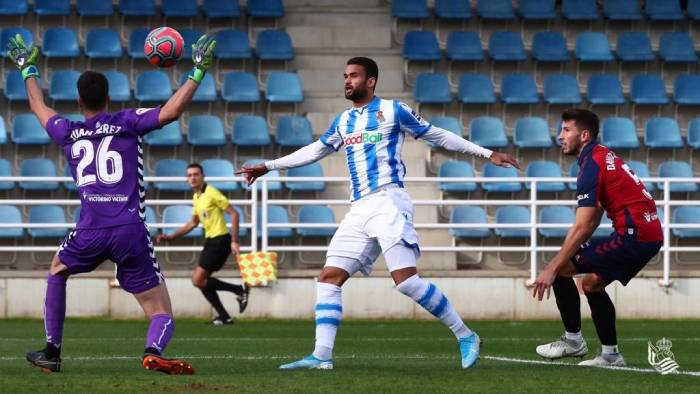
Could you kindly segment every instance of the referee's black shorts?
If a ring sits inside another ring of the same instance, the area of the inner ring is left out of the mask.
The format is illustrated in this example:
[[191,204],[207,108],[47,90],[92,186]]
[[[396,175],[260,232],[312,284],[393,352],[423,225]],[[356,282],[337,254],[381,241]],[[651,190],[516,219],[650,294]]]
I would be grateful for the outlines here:
[[214,272],[220,270],[231,253],[231,238],[230,234],[226,234],[219,236],[205,239],[204,246],[199,259],[199,266],[210,272]]

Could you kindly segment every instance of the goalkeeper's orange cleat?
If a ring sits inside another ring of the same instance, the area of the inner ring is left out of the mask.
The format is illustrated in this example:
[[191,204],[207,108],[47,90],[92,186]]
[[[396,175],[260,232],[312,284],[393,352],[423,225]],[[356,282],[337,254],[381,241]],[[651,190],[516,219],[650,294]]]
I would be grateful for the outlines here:
[[171,359],[156,355],[150,354],[144,354],[142,364],[145,369],[162,372],[167,374],[178,375],[189,375],[195,373],[195,369],[187,362],[181,359]]

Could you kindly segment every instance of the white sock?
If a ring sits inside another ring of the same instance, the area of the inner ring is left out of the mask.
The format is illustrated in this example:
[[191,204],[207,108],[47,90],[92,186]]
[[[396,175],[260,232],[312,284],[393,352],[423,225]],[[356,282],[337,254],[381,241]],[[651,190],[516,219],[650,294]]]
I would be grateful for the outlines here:
[[602,354],[607,355],[615,354],[619,353],[617,345],[607,346],[609,345],[601,345],[602,347]]
[[425,309],[443,322],[455,335],[459,339],[470,336],[472,332],[464,323],[449,302],[446,297],[434,284],[424,281],[416,274],[396,286],[397,290],[411,298]]
[[342,292],[341,288],[335,285],[326,283],[317,282],[317,298],[315,310],[316,326],[316,338],[313,356],[321,360],[328,360],[332,359],[332,352],[338,327],[342,318]]
[[566,332],[565,330],[565,338],[570,341],[574,341],[578,343],[580,343],[583,339],[581,332],[582,331],[579,331],[574,333]]

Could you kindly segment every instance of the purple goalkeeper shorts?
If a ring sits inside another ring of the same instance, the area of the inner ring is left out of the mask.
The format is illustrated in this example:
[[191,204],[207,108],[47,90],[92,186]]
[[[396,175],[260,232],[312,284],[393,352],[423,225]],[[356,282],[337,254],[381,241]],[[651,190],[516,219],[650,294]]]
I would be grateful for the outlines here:
[[112,260],[117,265],[117,277],[122,288],[130,293],[137,294],[148,290],[158,285],[164,281],[158,265],[148,231],[144,223],[134,223],[107,228],[93,229],[77,229],[69,233],[59,248],[58,255],[60,261],[67,266],[70,273],[75,274],[94,271],[105,260]]

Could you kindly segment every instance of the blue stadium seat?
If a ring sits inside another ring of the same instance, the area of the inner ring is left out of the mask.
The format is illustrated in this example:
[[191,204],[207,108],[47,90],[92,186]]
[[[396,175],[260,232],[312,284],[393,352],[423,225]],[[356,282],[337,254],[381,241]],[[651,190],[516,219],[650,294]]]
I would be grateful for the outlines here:
[[81,74],[72,70],[63,70],[61,71],[55,71],[52,75],[49,90],[49,96],[52,100],[59,101],[75,101],[79,98],[77,87],[77,82]]
[[161,11],[165,17],[186,17],[193,18],[198,15],[198,8],[196,0],[162,0],[160,5]]
[[630,118],[622,117],[609,117],[603,121],[600,134],[600,140],[602,144],[612,149],[636,149],[640,147],[640,143],[637,134],[635,126],[633,122]]
[[[156,162],[155,169],[155,177],[178,177],[185,178],[186,174],[186,169],[188,164],[186,161],[178,159],[161,159]],[[160,191],[190,191],[190,186],[185,181],[179,182],[168,182],[162,181],[160,182],[154,182],[154,187]]]
[[661,35],[659,39],[659,55],[662,60],[668,62],[683,62],[690,63],[697,62],[698,59],[694,48],[694,44],[691,38],[687,33],[675,31],[676,32],[667,32]]
[[410,61],[440,61],[441,55],[437,38],[432,31],[408,31],[405,35],[403,50],[403,58]]
[[119,8],[122,15],[127,16],[156,16],[156,8],[154,0],[119,0]]
[[44,31],[41,50],[41,54],[49,58],[67,58],[78,57],[80,54],[80,49],[77,36],[75,32],[68,28],[51,28]]
[[34,0],[34,11],[37,15],[42,16],[67,16],[70,14],[71,8],[70,0]]
[[120,58],[122,55],[122,49],[119,36],[117,32],[111,29],[100,28],[90,30],[87,35],[85,49],[86,56],[90,58]]
[[159,101],[166,102],[172,95],[172,87],[170,79],[163,71],[155,70],[142,72],[138,76],[135,91],[136,100],[148,102]]
[[537,33],[533,36],[532,47],[532,55],[535,60],[539,62],[568,62],[569,56],[566,40],[561,32],[555,31],[542,31]]
[[642,18],[639,2],[638,0],[605,0],[603,4],[603,13],[606,18],[617,21],[624,20],[638,20]]
[[20,145],[24,144],[29,145],[44,145],[50,143],[50,137],[40,123],[37,117],[32,113],[25,113],[14,116],[11,136],[13,143]]
[[[513,167],[506,168],[497,166],[489,162],[484,164],[482,168],[482,177],[491,178],[518,177],[518,170]],[[498,193],[502,192],[506,193],[511,192],[516,193],[522,191],[522,185],[518,182],[484,182],[481,186],[484,191],[489,192],[494,192]]]
[[434,12],[439,19],[470,19],[472,15],[471,5],[469,0],[436,0],[434,6]]
[[[16,206],[10,205],[0,205],[0,223],[22,223],[22,219],[20,210]],[[20,227],[17,228],[0,228],[0,238],[6,239],[11,238],[24,238],[24,229]]]
[[6,74],[6,79],[5,83],[4,94],[5,98],[9,101],[27,101],[28,99],[24,81],[19,71],[11,71]]
[[537,89],[533,77],[529,74],[515,74],[504,75],[501,85],[501,100],[507,104],[535,104],[539,103],[539,97],[537,93]]
[[551,74],[544,80],[544,101],[549,104],[577,104],[581,103],[581,96],[576,78],[574,76],[567,74]]
[[503,148],[508,146],[508,142],[503,124],[500,118],[483,116],[474,118],[470,121],[469,128],[469,140],[478,145],[489,148]]
[[218,31],[216,37],[217,45],[215,49],[215,56],[220,59],[248,59],[252,58],[252,51],[249,44],[247,34],[239,30],[233,29]]
[[147,206],[145,210],[145,220],[147,225],[149,229],[149,234],[151,238],[156,237],[159,233],[159,229],[152,226],[153,225],[157,223],[156,218],[155,212],[152,207]]
[[[242,224],[246,221],[245,216],[243,211],[240,207],[236,206],[232,207],[235,209],[238,214],[239,218],[239,237],[242,238],[248,236],[249,230],[250,229],[246,228],[242,227]],[[224,212],[224,219],[227,224],[231,223],[231,219],[230,215],[226,212]]]
[[[8,160],[0,158],[0,177],[8,177],[13,176],[12,165]],[[12,190],[15,186],[15,181],[0,181],[0,190],[5,191]]]
[[[77,190],[76,184],[74,179],[70,181],[64,181],[63,184],[64,188],[69,191],[73,192]],[[63,176],[72,177],[72,172],[71,174],[70,166],[64,163],[64,167]]]
[[112,102],[127,102],[131,100],[131,92],[128,79],[126,75],[118,71],[111,70],[104,72],[109,84],[109,95]]
[[264,60],[290,60],[294,59],[294,52],[290,36],[285,31],[277,30],[264,30],[258,34],[256,42],[256,54],[259,59]]
[[[54,163],[47,159],[37,158],[35,159],[26,159],[21,162],[20,167],[20,176],[35,177],[57,177],[57,171]],[[47,181],[35,182],[21,181],[19,184],[20,188],[27,191],[54,191],[58,190],[59,186],[58,182],[54,181]]]
[[505,20],[515,19],[515,15],[512,2],[511,0],[478,0],[477,5],[477,12],[480,17],[484,19]]
[[700,20],[700,0],[688,0],[687,6],[687,10],[688,16],[690,19],[695,21]]
[[[570,177],[577,177],[580,169],[578,164],[575,160],[570,166],[569,168],[568,175]],[[574,180],[574,182],[570,182],[569,181],[568,186],[570,190],[575,191],[577,190],[577,184]]]
[[427,5],[426,0],[399,0],[401,1],[393,0],[391,6],[391,11],[392,17],[402,19],[425,19],[430,17],[430,13]]
[[694,74],[681,74],[675,77],[673,99],[677,104],[688,105],[696,105],[700,104],[700,75]]
[[682,148],[684,145],[681,137],[678,123],[675,119],[666,117],[651,117],[645,122],[644,141],[645,146],[652,148]]
[[204,0],[202,9],[204,14],[208,19],[221,18],[236,18],[240,16],[240,5],[238,0]]
[[283,116],[278,119],[276,127],[275,144],[281,147],[301,147],[313,143],[313,133],[310,121],[305,116],[292,115],[290,116]]
[[[192,210],[192,206],[188,205],[174,205],[172,206],[168,206],[163,210],[162,217],[162,224],[181,224],[178,227],[162,228],[162,233],[168,235],[173,234],[182,226],[190,221],[193,215]],[[186,238],[195,238],[202,237],[204,234],[203,228],[200,225],[182,237]]]
[[617,58],[624,62],[654,61],[656,58],[652,51],[651,42],[648,35],[645,33],[637,31],[627,31],[619,33],[617,37],[616,52]]
[[669,103],[669,99],[666,93],[664,83],[661,77],[656,74],[638,74],[633,76],[631,81],[630,98],[634,104],[656,104],[660,105]]
[[522,117],[516,121],[514,129],[514,144],[520,148],[537,148],[544,149],[552,147],[552,139],[550,135],[547,123],[545,119],[538,117]]
[[[193,97],[192,102],[214,102],[217,100],[216,83],[213,74],[207,72],[204,77]],[[182,74],[180,81],[181,86],[185,84],[188,78],[192,73],[192,69],[186,73]]]
[[604,105],[609,105],[624,104],[625,100],[621,83],[617,76],[610,74],[594,74],[589,77],[587,88],[587,99],[591,104]]
[[496,103],[496,98],[492,81],[487,75],[475,73],[465,73],[459,78],[458,91],[457,95],[460,101],[465,104],[489,104]]
[[248,13],[251,17],[274,18],[280,18],[284,16],[284,8],[282,0],[247,0],[247,9]]
[[232,133],[232,141],[235,145],[244,146],[255,146],[264,147],[271,144],[267,124],[264,118],[254,115],[243,115],[235,118]]
[[688,134],[687,141],[689,146],[694,149],[700,149],[700,118],[694,118],[689,122],[688,127]]
[[[268,190],[273,192],[282,190],[282,184],[278,181],[268,181]],[[248,167],[256,165],[265,162],[265,160],[259,159],[252,159],[244,162],[241,168]],[[265,175],[261,178],[269,177],[267,178],[275,177],[279,177],[280,175],[278,170],[271,170]],[[241,182],[241,186],[247,191],[251,191],[251,187],[245,182]],[[262,184],[259,180],[254,183],[257,185],[257,190],[262,190]]]
[[[56,205],[41,205],[30,207],[28,215],[28,223],[32,224],[39,223],[67,223],[66,216],[63,208]],[[64,227],[58,227],[54,228],[32,228],[28,229],[29,235],[34,238],[60,238],[65,237],[68,233],[68,229]]]
[[[658,177],[665,178],[690,178],[694,177],[692,169],[688,162],[672,161],[668,161],[660,164],[657,170]],[[670,192],[698,192],[698,185],[695,183],[678,182],[680,183],[670,183]],[[660,190],[664,190],[664,185],[660,182],[656,185]]]
[[[486,212],[483,208],[475,206],[459,206],[454,208],[450,216],[450,224],[488,224],[488,218]],[[453,228],[448,231],[454,238],[489,238],[491,235],[491,231],[487,226],[482,228]]]
[[[287,176],[292,177],[323,177],[324,175],[322,167],[318,162],[315,162],[304,166],[293,168],[287,170]],[[297,181],[285,181],[284,185],[288,190],[293,191],[318,192],[324,191],[326,186],[324,181],[299,182]]]
[[226,102],[249,103],[260,102],[260,92],[258,88],[258,83],[256,78],[253,74],[246,72],[230,72],[225,74],[222,90],[222,97]]
[[512,31],[496,31],[491,34],[488,49],[490,59],[498,61],[524,61],[528,58],[525,53],[524,45],[520,34]]
[[113,15],[114,11],[113,0],[77,0],[76,6],[78,15],[86,17],[94,17],[109,16]]
[[421,103],[442,104],[450,103],[452,101],[452,97],[448,80],[445,75],[437,73],[420,73],[417,78],[414,87],[414,96],[417,102]]
[[610,235],[614,230],[611,228],[604,228],[601,226],[606,225],[611,225],[612,223],[611,219],[607,216],[607,212],[605,210],[602,215],[600,225],[593,233],[591,237],[592,238],[606,237]]
[[[563,176],[559,165],[551,161],[543,160],[541,161],[535,161],[531,162],[527,165],[526,172],[526,177],[540,177],[555,178]],[[544,192],[563,192],[567,189],[563,182],[537,182],[537,191]],[[530,190],[530,183],[526,181],[525,185],[527,190]]]
[[561,13],[565,19],[574,20],[596,20],[600,18],[596,2],[596,0],[562,0]]
[[613,60],[608,39],[605,33],[588,31],[578,34],[576,38],[575,55],[577,60],[584,62],[608,62]]
[[545,238],[565,238],[569,229],[575,220],[575,216],[574,212],[570,207],[564,206],[552,206],[548,207],[544,207],[540,210],[539,217],[539,222],[543,224],[568,224],[569,226],[558,228],[539,228],[538,230],[539,234]]
[[[650,172],[648,167],[646,163],[644,162],[630,160],[626,162],[631,170],[641,179],[650,178]],[[647,181],[642,181],[648,191],[652,192],[656,190],[654,183]]]
[[159,129],[151,131],[144,136],[144,140],[147,145],[154,146],[179,146],[183,144],[183,139],[179,121],[175,121],[166,125]]
[[27,14],[29,9],[27,0],[0,0],[0,15],[23,15]]
[[[465,161],[451,160],[446,160],[440,166],[438,172],[438,177],[445,178],[454,178],[475,177],[475,173],[472,165]],[[462,182],[458,183],[454,182],[441,182],[439,185],[439,189],[444,192],[460,193],[463,192],[475,192],[477,188],[476,182]]]
[[183,42],[184,44],[182,56],[185,59],[191,59],[192,55],[192,44],[196,43],[203,33],[199,29],[186,28],[177,30],[183,38]]
[[[681,206],[675,208],[671,223],[676,224],[700,224],[700,207],[696,206]],[[687,229],[673,228],[671,231],[675,237],[684,238],[696,238],[700,237],[700,229]]]
[[5,144],[8,142],[7,132],[4,119],[0,115],[0,145]]
[[81,113],[70,113],[68,114],[64,114],[63,116],[64,118],[74,122],[84,122],[85,120],[85,116]]
[[224,146],[226,142],[224,126],[221,120],[218,116],[210,115],[194,115],[189,119],[187,138],[188,143],[194,146]]
[[[520,206],[503,206],[496,209],[496,224],[517,224],[521,223],[528,224],[530,223],[530,212],[528,208]],[[530,227],[529,225],[522,228],[500,228],[496,227],[494,231],[496,235],[502,238],[530,238]]]
[[[2,30],[0,34],[0,53],[3,57],[7,56],[7,50],[10,39],[15,37],[17,34],[21,34],[24,41],[27,46],[32,45],[34,42],[33,33],[25,28],[7,28]],[[13,0],[9,0],[14,3],[16,2]],[[0,4],[0,10],[2,9]]]
[[[322,205],[305,205],[300,208],[297,214],[297,223],[322,223],[335,224],[335,216],[332,210],[328,206]],[[336,230],[336,227],[325,227],[323,228],[297,228],[296,231],[299,236],[304,237],[332,237]]]
[[682,20],[684,17],[681,9],[679,0],[646,0],[645,5],[645,12],[648,18],[653,21],[661,21]]
[[272,102],[293,103],[301,103],[304,99],[300,77],[296,73],[284,72],[271,72],[267,79],[265,91],[265,95],[268,101]]
[[129,42],[127,50],[128,56],[134,59],[145,59],[144,48],[144,43],[147,36],[150,31],[148,28],[140,28],[138,29],[132,30],[129,36]]
[[523,19],[530,20],[544,20],[555,19],[556,16],[554,0],[519,0],[519,12]]
[[[208,177],[235,177],[235,169],[233,165],[230,161],[223,159],[208,159],[201,162],[205,176]],[[238,190],[238,183],[234,181],[206,181],[210,184],[222,192],[230,192]]]
[[453,31],[448,34],[446,46],[446,55],[449,60],[454,61],[480,61],[484,59],[484,54],[480,39],[477,33],[472,31]]
[[[290,218],[285,208],[277,205],[268,205],[267,214],[267,222],[271,224],[290,223]],[[268,238],[288,238],[293,236],[293,230],[289,227],[281,227],[277,228],[268,228]],[[257,218],[257,233],[258,237],[262,237],[262,207],[258,207]]]

